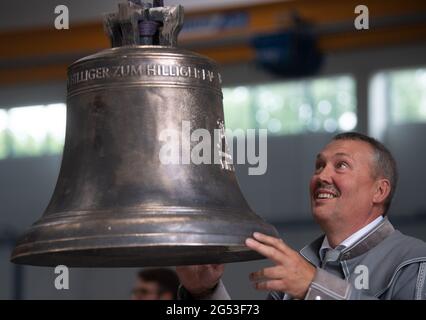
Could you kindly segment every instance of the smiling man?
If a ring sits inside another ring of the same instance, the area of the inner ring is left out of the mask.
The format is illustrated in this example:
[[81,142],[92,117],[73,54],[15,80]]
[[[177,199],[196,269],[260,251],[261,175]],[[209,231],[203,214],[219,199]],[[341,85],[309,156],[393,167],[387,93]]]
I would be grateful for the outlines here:
[[[422,241],[405,235],[394,229],[386,216],[397,185],[397,170],[395,160],[389,151],[379,142],[367,136],[357,133],[344,133],[336,136],[316,157],[315,170],[310,183],[310,199],[314,218],[324,232],[322,236],[298,252],[289,247],[283,240],[254,232],[253,237],[246,240],[246,245],[272,261],[274,265],[250,274],[250,278],[256,289],[270,291],[268,298],[280,300],[299,299],[426,299],[426,244]],[[180,299],[225,299],[229,298],[221,279],[224,269],[224,265],[206,265],[202,266],[176,267],[182,285],[179,292]]]

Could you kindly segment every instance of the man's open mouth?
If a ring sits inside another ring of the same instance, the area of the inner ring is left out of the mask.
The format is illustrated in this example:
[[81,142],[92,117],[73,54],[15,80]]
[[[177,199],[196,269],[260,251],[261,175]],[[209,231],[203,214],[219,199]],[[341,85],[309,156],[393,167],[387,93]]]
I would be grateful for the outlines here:
[[332,191],[328,190],[324,190],[318,189],[314,194],[314,198],[315,200],[322,199],[333,199],[338,197],[339,196],[337,192]]

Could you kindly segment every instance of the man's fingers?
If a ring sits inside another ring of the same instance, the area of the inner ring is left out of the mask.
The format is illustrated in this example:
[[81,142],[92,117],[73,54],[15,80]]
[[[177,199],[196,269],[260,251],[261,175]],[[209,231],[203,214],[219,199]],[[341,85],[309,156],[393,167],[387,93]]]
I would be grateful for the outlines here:
[[283,277],[284,271],[282,267],[280,266],[273,266],[275,267],[270,267],[262,269],[256,272],[254,272],[249,275],[250,280],[255,282],[260,281],[271,279],[279,279]]
[[225,266],[224,264],[213,264],[211,265],[210,265],[213,269],[218,270],[223,270]]
[[196,270],[196,266],[176,266],[175,269],[176,267],[176,272],[179,274],[185,274],[192,273]]
[[267,291],[282,291],[283,289],[283,285],[282,280],[266,280],[268,281],[259,282],[255,283],[254,286],[256,290]]
[[247,238],[245,242],[246,245],[251,249],[268,258],[272,260],[277,264],[281,263],[281,261],[283,257],[283,253],[272,246],[266,245],[259,242],[251,238]]
[[254,232],[253,235],[254,239],[262,243],[270,245],[276,248],[285,253],[292,249],[287,245],[286,245],[282,239],[277,238],[263,234],[258,232]]

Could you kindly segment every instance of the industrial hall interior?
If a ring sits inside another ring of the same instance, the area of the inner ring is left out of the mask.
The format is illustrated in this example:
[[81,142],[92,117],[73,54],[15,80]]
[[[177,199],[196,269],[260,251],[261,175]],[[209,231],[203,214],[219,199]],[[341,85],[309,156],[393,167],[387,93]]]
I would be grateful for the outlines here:
[[[225,264],[223,276],[214,288],[223,287],[232,299],[265,299],[269,293],[250,283],[249,273],[272,265],[271,258],[245,240],[257,232],[279,238],[296,253],[326,232],[322,246],[332,244],[320,207],[342,202],[339,210],[356,212],[362,204],[352,200],[366,188],[352,185],[361,178],[345,180],[346,170],[355,170],[349,160],[336,170],[325,193],[317,193],[315,184],[324,183],[328,153],[334,145],[344,145],[347,140],[373,138],[391,152],[398,167],[398,181],[390,179],[392,202],[384,219],[404,234],[426,242],[426,1],[406,0],[89,0],[0,1],[0,300],[55,299],[131,299],[152,294],[153,289],[140,283],[159,275],[161,287],[172,288],[170,298],[185,299],[184,266]],[[351,132],[361,133],[356,139],[349,135],[333,140],[336,135]],[[387,164],[377,170],[387,172]],[[293,295],[275,296],[283,300]],[[312,283],[306,297],[315,289]]]

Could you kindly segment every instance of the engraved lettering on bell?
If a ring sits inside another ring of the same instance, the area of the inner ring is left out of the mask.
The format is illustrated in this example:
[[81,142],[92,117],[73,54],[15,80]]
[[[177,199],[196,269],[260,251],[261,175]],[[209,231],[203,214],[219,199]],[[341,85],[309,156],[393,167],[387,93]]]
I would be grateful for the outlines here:
[[216,144],[218,149],[219,156],[220,162],[222,169],[231,171],[235,171],[233,164],[233,162],[232,155],[230,154],[226,136],[224,123],[222,120],[218,120],[217,122],[219,129],[219,142]]
[[219,75],[215,75],[213,71],[203,68],[198,68],[194,66],[172,65],[150,64],[144,65],[143,63],[138,65],[125,65],[105,67],[100,67],[82,70],[71,74],[68,80],[68,85],[70,86],[93,80],[99,80],[107,78],[128,77],[158,76],[169,77],[178,77],[200,79],[209,82],[213,82],[214,79],[219,77]]

